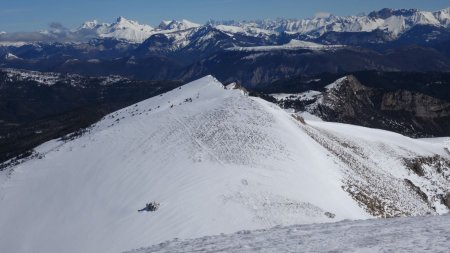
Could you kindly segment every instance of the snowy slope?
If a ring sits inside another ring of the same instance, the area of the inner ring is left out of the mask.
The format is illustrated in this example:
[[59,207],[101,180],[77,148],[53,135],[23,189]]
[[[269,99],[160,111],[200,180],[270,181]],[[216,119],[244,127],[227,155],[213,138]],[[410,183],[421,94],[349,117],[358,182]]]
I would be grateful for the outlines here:
[[409,218],[398,218],[382,220],[348,221],[324,224],[298,225],[286,227],[275,227],[270,229],[253,231],[244,230],[234,234],[210,236],[191,240],[172,240],[151,247],[129,251],[129,253],[186,252],[313,252],[447,252],[450,245],[450,218],[448,214],[443,216],[429,216]]
[[[165,94],[144,101],[106,116],[81,137],[65,142],[55,140],[37,147],[35,156],[0,173],[0,252],[118,252],[153,244],[174,238],[191,238],[214,234],[229,233],[244,229],[257,229],[283,225],[338,221],[344,219],[363,219],[375,216],[413,215],[449,212],[444,205],[435,201],[427,203],[404,181],[405,177],[423,189],[430,197],[445,193],[445,189],[449,189],[449,167],[444,163],[450,156],[441,142],[415,140],[389,132],[340,124],[310,121],[303,124],[301,119],[266,101],[246,96],[244,91],[226,89],[210,75]],[[440,175],[432,163],[426,167],[426,177],[417,177],[405,167],[403,158],[434,157],[444,164]],[[136,212],[152,200],[161,203],[160,209],[154,213]]]

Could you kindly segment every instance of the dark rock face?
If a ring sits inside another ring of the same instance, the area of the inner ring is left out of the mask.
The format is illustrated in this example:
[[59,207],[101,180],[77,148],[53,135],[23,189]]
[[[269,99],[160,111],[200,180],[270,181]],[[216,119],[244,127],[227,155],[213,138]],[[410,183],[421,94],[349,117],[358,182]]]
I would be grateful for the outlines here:
[[325,119],[373,127],[377,127],[398,132],[412,136],[443,135],[450,135],[450,103],[416,92],[401,90],[390,92],[366,87],[361,84],[355,77],[349,76],[338,89],[324,94],[324,103],[318,108],[320,113]]
[[394,92],[390,92],[383,94],[381,105],[381,110],[390,111],[404,111],[413,113],[415,117],[426,118],[431,118],[450,117],[450,104],[426,95],[409,91],[403,90]]
[[415,186],[413,182],[407,179],[405,179],[405,183],[421,198],[424,202],[428,203],[428,196],[419,188],[421,187]]
[[369,45],[373,46],[388,42],[392,40],[391,36],[385,32],[380,30],[376,30],[369,32],[336,32],[332,31],[324,34],[315,40],[316,42],[324,44],[329,44],[350,45],[364,45],[368,46]]
[[[329,114],[334,114],[334,117],[340,117],[345,120],[350,120],[363,113],[364,112],[360,110],[370,109],[372,111],[371,115],[377,115],[374,109],[374,105],[370,98],[373,94],[372,90],[360,84],[358,80],[353,76],[349,76],[342,80],[340,85],[331,91],[325,93],[323,98],[324,104],[320,106],[319,110],[324,112],[324,115]],[[329,105],[333,105],[333,110],[330,110]]]
[[361,84],[355,76],[350,75],[343,79],[334,88],[325,90],[322,94],[321,102],[312,104],[316,100],[310,101],[279,101],[282,106],[293,108],[297,110],[307,110],[327,121],[333,121],[389,130],[413,137],[438,136],[450,136],[450,103],[446,101],[424,94],[420,92],[402,89],[395,90],[391,89],[370,87]]
[[444,196],[443,197],[443,202],[445,206],[447,206],[448,209],[450,209],[450,193],[448,193]]
[[421,177],[425,176],[425,175],[424,171],[420,162],[416,160],[411,160],[413,161],[407,160],[409,161],[405,161],[406,165],[407,169],[408,168],[416,174]]
[[450,103],[416,92],[404,90],[399,90],[393,92],[370,88],[363,86],[354,76],[349,76],[342,84],[339,88],[325,93],[323,100],[325,102],[318,107],[318,113],[327,120],[343,122],[391,130],[415,137],[433,135],[441,135],[445,136],[450,134]]
[[419,11],[416,9],[398,9],[383,8],[383,9],[369,13],[369,15],[368,16],[375,19],[376,18],[386,19],[392,16],[401,16],[399,15],[406,16],[410,16]]

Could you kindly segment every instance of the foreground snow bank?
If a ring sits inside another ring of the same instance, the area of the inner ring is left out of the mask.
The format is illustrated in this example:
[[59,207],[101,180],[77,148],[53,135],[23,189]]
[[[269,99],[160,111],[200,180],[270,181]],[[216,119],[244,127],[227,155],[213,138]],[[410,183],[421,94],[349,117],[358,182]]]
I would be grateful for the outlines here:
[[345,221],[334,223],[289,226],[253,231],[243,231],[229,235],[210,236],[191,240],[173,240],[146,248],[131,251],[128,253],[171,252],[322,252],[326,251],[337,252],[448,252],[450,245],[450,215],[430,216],[407,218],[376,219],[361,221]]

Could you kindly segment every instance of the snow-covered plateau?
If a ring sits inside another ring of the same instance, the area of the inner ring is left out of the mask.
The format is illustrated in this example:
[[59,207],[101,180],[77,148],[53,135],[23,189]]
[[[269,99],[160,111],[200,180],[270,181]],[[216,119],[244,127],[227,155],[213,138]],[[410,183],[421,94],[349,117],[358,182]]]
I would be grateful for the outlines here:
[[[210,75],[168,92],[107,115],[78,137],[53,140],[36,148],[34,155],[0,171],[0,252],[67,252],[120,252],[147,246],[176,238],[184,239],[289,225],[334,222],[344,220],[448,213],[450,204],[450,156],[448,139],[427,140],[413,139],[392,132],[349,125],[302,118],[297,114],[287,112],[276,105],[256,97],[250,97],[237,86],[225,87]],[[316,229],[342,238],[346,228],[355,226],[355,237],[361,224],[377,226],[375,221],[366,223],[336,223],[328,228],[315,225],[309,227],[275,228],[274,234],[288,233],[290,228],[296,236],[304,228]],[[153,201],[160,204],[156,212],[137,212]],[[258,239],[264,231],[250,234]],[[448,216],[435,217],[437,223]]]

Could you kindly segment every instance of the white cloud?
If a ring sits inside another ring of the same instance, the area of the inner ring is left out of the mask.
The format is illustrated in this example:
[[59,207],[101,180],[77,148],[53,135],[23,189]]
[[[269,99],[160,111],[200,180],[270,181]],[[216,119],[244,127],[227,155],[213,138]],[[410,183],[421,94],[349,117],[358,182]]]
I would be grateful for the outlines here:
[[315,18],[326,18],[330,16],[331,14],[332,13],[324,12],[319,12],[315,13]]

